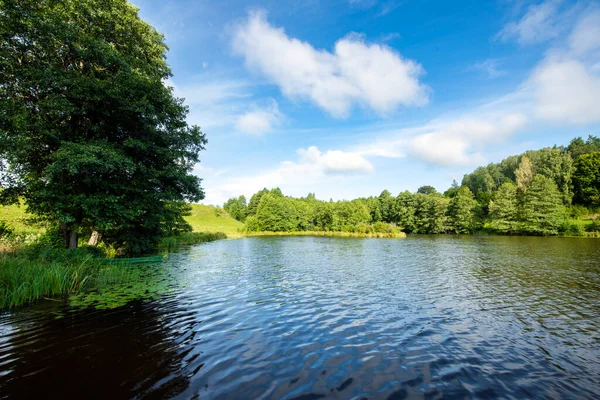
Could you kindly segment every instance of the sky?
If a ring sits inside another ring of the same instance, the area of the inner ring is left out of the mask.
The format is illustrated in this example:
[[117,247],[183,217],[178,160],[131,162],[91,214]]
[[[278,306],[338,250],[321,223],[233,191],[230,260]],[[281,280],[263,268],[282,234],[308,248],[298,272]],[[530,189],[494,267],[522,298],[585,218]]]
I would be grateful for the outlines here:
[[133,0],[141,17],[165,35],[173,77],[166,82],[189,107],[188,123],[200,126],[209,142],[194,170],[206,192],[205,204],[220,205],[230,197],[249,196],[263,188],[280,187],[286,196],[306,196],[309,192],[324,200],[376,196],[385,189],[395,194],[430,184],[442,192],[475,168],[527,150],[568,143],[574,137],[600,134],[600,1],[449,0],[221,0]]

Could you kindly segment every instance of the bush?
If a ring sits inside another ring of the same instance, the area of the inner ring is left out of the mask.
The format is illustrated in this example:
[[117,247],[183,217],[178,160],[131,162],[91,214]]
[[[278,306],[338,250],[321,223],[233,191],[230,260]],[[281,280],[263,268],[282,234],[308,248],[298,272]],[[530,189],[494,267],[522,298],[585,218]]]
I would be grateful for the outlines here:
[[593,220],[592,223],[587,226],[585,230],[588,232],[600,232],[600,220],[596,219],[597,220]]
[[584,226],[582,222],[578,221],[575,221],[571,222],[567,221],[560,227],[560,232],[566,235],[571,236],[583,236],[585,232]]
[[6,224],[5,221],[0,221],[0,239],[5,238],[9,238],[13,235],[14,231],[11,227]]

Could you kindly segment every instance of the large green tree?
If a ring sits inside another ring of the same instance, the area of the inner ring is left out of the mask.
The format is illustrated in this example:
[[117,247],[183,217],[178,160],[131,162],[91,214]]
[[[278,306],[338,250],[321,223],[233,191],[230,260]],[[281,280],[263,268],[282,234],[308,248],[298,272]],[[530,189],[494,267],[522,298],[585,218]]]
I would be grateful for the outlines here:
[[553,180],[543,175],[539,174],[533,177],[529,186],[523,196],[522,211],[522,230],[528,233],[540,235],[548,235],[557,234],[560,226],[564,223],[565,213],[561,194]]
[[161,34],[139,18],[136,8],[124,0],[0,0],[0,158],[2,166],[1,199],[5,204],[24,198],[30,211],[60,223],[68,233],[70,247],[76,247],[78,233],[84,228],[103,232],[119,244],[144,252],[170,227],[179,226],[186,207],[175,203],[200,200],[204,197],[199,178],[190,173],[207,141],[198,127],[186,124],[187,108],[164,83],[172,74],[166,60],[167,47]]
[[464,186],[459,189],[454,197],[450,201],[448,208],[448,213],[450,218],[450,222],[453,232],[466,234],[471,233],[477,229],[476,211],[477,203],[471,191],[468,187]]
[[519,212],[517,194],[517,186],[511,182],[506,182],[501,185],[496,193],[494,200],[490,202],[489,208],[490,226],[493,230],[502,233],[515,233],[518,229]]

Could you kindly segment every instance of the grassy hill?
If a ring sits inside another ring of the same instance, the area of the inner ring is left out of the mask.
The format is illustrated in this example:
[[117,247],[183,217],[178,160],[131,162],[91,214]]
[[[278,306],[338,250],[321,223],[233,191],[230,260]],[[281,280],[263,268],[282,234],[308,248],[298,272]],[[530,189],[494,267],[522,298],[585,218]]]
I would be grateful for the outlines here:
[[230,237],[235,236],[244,225],[244,224],[234,219],[224,210],[213,206],[197,204],[192,204],[192,215],[185,218],[193,228],[194,232],[222,232],[226,234]]
[[[222,232],[230,236],[236,236],[244,224],[232,218],[222,209],[212,206],[197,204],[192,204],[192,215],[185,218],[193,228],[194,232]],[[29,221],[32,215],[25,213],[25,206],[10,205],[12,206],[0,206],[0,221],[4,221],[19,234],[38,233],[43,231],[43,225]]]

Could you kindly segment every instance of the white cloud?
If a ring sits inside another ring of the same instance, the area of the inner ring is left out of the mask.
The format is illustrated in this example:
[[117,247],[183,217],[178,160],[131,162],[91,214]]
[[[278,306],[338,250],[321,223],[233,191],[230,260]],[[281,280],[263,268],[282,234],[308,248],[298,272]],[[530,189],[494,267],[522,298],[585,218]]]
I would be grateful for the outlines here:
[[554,122],[563,122],[575,124],[586,124],[600,122],[600,77],[587,68],[582,62],[571,59],[556,59],[550,58],[541,64],[532,75],[531,81],[536,101],[535,112],[542,119]]
[[556,19],[558,1],[550,0],[540,4],[530,6],[524,16],[518,21],[509,23],[496,35],[496,39],[500,39],[506,41],[515,38],[521,45],[533,44],[542,42],[557,36],[559,32]]
[[252,12],[244,23],[238,26],[234,33],[233,42],[234,51],[243,56],[248,67],[262,74],[279,87],[285,96],[293,98],[309,99],[335,117],[346,117],[354,105],[366,106],[381,114],[389,113],[401,106],[416,106],[426,104],[428,100],[428,88],[417,79],[423,72],[421,65],[411,60],[405,59],[398,53],[385,45],[367,44],[359,35],[350,35],[338,41],[335,45],[334,52],[316,49],[308,43],[287,36],[283,29],[270,26],[263,12]]
[[500,70],[499,67],[499,59],[488,59],[486,60],[475,64],[469,69],[476,70],[484,72],[490,79],[498,78],[498,77],[506,75],[506,71]]
[[525,125],[526,119],[523,115],[515,113],[487,119],[470,116],[431,125],[430,132],[416,136],[408,141],[407,147],[412,154],[425,161],[436,165],[453,166],[465,166],[482,164],[486,161],[480,150],[491,144],[501,142]]
[[242,194],[248,196],[265,187],[269,188],[280,187],[284,192],[293,191],[298,195],[303,192],[307,193],[314,190],[315,185],[333,181],[338,182],[347,175],[356,176],[354,175],[373,171],[373,166],[363,157],[356,153],[333,150],[322,152],[314,145],[306,149],[299,149],[297,152],[300,158],[298,162],[290,161],[283,161],[276,167],[269,171],[255,175],[230,178],[219,177],[213,181],[207,179],[205,183],[207,196],[204,202],[211,204],[221,204],[228,198]]
[[594,50],[600,49],[600,10],[596,9],[591,9],[580,19],[569,37],[569,44],[573,52],[577,55],[584,55],[584,54]]
[[235,126],[238,131],[252,135],[262,135],[271,131],[272,131],[273,127],[279,125],[283,119],[283,115],[279,112],[277,103],[274,100],[267,108],[246,112],[237,119]]
[[174,88],[175,96],[185,99],[185,103],[191,108],[188,117],[188,123],[200,125],[203,130],[231,125],[238,115],[246,109],[248,100],[251,96],[249,83],[239,80],[227,80],[207,74],[203,74],[192,80],[183,84],[177,84],[169,78],[165,84]]
[[332,150],[322,153],[316,146],[312,146],[306,149],[298,150],[304,164],[312,165],[321,169],[325,173],[342,173],[365,172],[369,172],[373,171],[373,166],[360,154],[352,152],[345,152],[337,150]]

